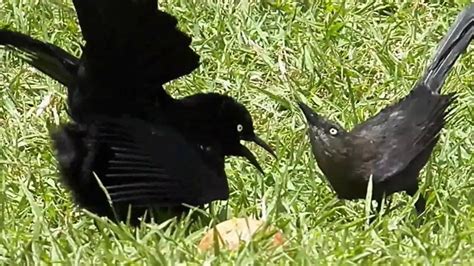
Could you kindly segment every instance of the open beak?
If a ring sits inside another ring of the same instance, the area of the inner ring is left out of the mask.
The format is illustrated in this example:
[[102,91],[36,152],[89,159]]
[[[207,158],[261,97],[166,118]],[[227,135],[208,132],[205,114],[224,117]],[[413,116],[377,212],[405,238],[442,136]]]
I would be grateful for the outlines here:
[[250,163],[256,167],[258,171],[260,171],[263,175],[264,173],[262,167],[261,167],[253,153],[247,148],[245,146],[241,145],[240,144],[239,155],[243,157],[244,157],[250,161]]
[[322,128],[324,120],[316,113],[309,107],[303,103],[302,102],[298,102],[298,104],[307,120],[309,124],[309,125],[314,126],[318,128]]
[[269,153],[275,158],[277,158],[276,154],[275,153],[271,147],[263,140],[257,136],[256,135],[249,141],[252,141],[264,149]]
[[[238,154],[239,155],[249,160],[251,164],[255,166],[262,174],[264,174],[263,170],[257,160],[253,153],[246,147],[240,144]],[[259,146],[266,150],[268,152],[274,157],[277,158],[276,154],[275,153],[271,147],[264,141],[260,138],[258,136],[254,135],[254,136],[248,139],[245,140],[250,141],[251,141],[255,143]]]

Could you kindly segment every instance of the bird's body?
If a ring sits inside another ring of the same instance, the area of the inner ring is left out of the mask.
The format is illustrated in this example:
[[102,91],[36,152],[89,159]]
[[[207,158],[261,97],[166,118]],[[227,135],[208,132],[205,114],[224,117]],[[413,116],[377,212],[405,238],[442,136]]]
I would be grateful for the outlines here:
[[[125,220],[123,210],[131,203],[134,219],[140,216],[148,206],[181,208],[182,204],[199,205],[219,199],[227,199],[229,192],[224,166],[224,156],[244,156],[262,172],[254,155],[244,146],[240,144],[240,140],[253,141],[272,153],[268,145],[255,135],[252,118],[246,108],[231,97],[214,93],[197,94],[179,99],[172,98],[163,88],[163,84],[192,72],[199,64],[199,57],[189,46],[192,40],[177,28],[177,19],[158,9],[156,0],[126,0],[117,2],[112,0],[73,0],[85,42],[82,55],[78,58],[53,45],[44,43],[22,34],[6,30],[0,30],[0,44],[17,51],[24,60],[66,86],[68,90],[68,112],[75,123],[69,123],[52,134],[63,181],[72,192],[80,205],[98,214]],[[128,169],[119,173],[123,181],[120,185],[131,197],[112,198],[112,204],[121,206],[118,216],[113,215],[94,175],[110,189],[117,188],[112,175],[118,169]],[[135,154],[140,154],[139,164],[131,164],[127,161],[115,160],[121,156],[131,156]],[[138,178],[144,160],[152,170],[146,180]],[[154,190],[154,197],[146,197],[138,204],[131,199]]]
[[[299,103],[309,123],[309,134],[314,155],[319,166],[340,198],[349,200],[365,198],[369,179],[373,181],[372,198],[380,203],[383,198],[396,192],[405,191],[412,196],[418,191],[418,177],[421,170],[427,162],[439,138],[439,134],[445,123],[446,118],[449,113],[449,107],[455,98],[454,94],[440,95],[441,88],[450,70],[460,54],[464,52],[472,39],[474,32],[474,5],[472,4],[462,12],[440,44],[432,63],[423,77],[406,97],[394,104],[385,108],[375,116],[356,126],[350,131],[345,130],[334,122],[327,120],[315,113],[303,103]],[[415,205],[420,214],[425,208],[425,200],[421,195]]]
[[[142,120],[131,118],[113,118],[97,116],[92,123],[84,124],[68,124],[52,134],[57,157],[65,185],[71,189],[74,199],[83,207],[97,214],[119,220],[126,221],[129,214],[131,223],[136,224],[145,211],[150,210],[148,217],[156,215],[158,209],[160,216],[169,211],[181,211],[186,209],[182,204],[200,206],[215,200],[226,200],[229,194],[222,153],[209,147],[194,147],[174,128],[163,123],[148,123]],[[108,196],[114,208],[110,208]],[[128,214],[129,205],[133,207]],[[108,191],[108,195],[104,194],[104,189]],[[96,178],[100,180],[100,186]]]

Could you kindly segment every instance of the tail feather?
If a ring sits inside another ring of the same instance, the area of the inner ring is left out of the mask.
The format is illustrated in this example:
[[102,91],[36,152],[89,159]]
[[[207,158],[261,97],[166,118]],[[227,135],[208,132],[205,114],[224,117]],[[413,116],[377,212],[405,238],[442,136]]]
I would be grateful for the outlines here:
[[0,44],[18,52],[16,55],[28,63],[42,72],[66,86],[72,85],[75,80],[78,67],[78,59],[64,50],[52,44],[45,43],[23,34],[3,29],[0,29]]
[[439,93],[445,81],[448,74],[460,55],[464,53],[473,38],[474,32],[474,3],[472,3],[460,13],[455,21],[450,28],[448,32],[439,44],[431,63],[425,73],[422,81],[431,91]]

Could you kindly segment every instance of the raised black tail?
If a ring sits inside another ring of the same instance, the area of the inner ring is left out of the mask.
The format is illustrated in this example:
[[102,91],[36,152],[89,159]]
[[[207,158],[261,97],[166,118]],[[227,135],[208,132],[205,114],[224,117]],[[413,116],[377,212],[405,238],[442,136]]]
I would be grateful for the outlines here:
[[474,32],[474,4],[472,3],[461,12],[444,37],[439,44],[431,63],[425,73],[421,81],[424,85],[434,92],[439,93],[446,79],[446,78],[452,67],[460,55],[465,52],[466,49],[473,38]]
[[42,42],[31,37],[20,33],[11,31],[4,29],[0,29],[0,45],[6,46],[8,48],[16,51],[18,56],[42,72],[66,86],[71,86],[74,82],[78,67],[78,59],[64,50],[54,45]]

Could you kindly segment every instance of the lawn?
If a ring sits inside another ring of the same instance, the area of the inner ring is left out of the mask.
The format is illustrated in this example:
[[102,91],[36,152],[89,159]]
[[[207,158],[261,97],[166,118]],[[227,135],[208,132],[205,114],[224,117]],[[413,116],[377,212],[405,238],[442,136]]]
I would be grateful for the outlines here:
[[[320,113],[350,128],[408,93],[426,66],[438,42],[458,13],[469,1],[360,1],[250,1],[169,0],[160,2],[161,8],[178,17],[182,29],[193,37],[193,47],[201,56],[201,66],[197,71],[166,86],[167,90],[176,97],[202,92],[218,92],[233,96],[246,106],[253,116],[257,133],[275,148],[280,159],[275,160],[255,145],[251,145],[267,174],[263,175],[241,158],[228,158],[226,166],[231,192],[230,201],[213,204],[210,223],[171,220],[161,224],[145,224],[136,230],[95,217],[75,207],[69,194],[58,181],[58,172],[50,143],[49,131],[66,121],[66,89],[3,50],[0,54],[0,262],[7,265],[26,264],[171,264],[345,264],[474,264],[474,157],[473,152],[474,90],[473,45],[455,66],[444,88],[444,92],[457,92],[459,97],[455,104],[455,114],[446,126],[431,158],[421,175],[421,189],[427,198],[427,209],[422,219],[417,217],[413,207],[414,200],[404,194],[395,195],[392,204],[400,207],[368,224],[364,200],[351,202],[337,200],[315,163],[306,134],[305,122],[295,102],[302,99]],[[0,5],[0,26],[20,31],[57,45],[78,56],[82,40],[71,0],[1,0]],[[227,218],[247,216],[262,217],[282,231],[286,240],[284,247],[272,248],[269,239],[261,238],[234,252],[222,250],[202,254],[196,246],[209,225]]]

